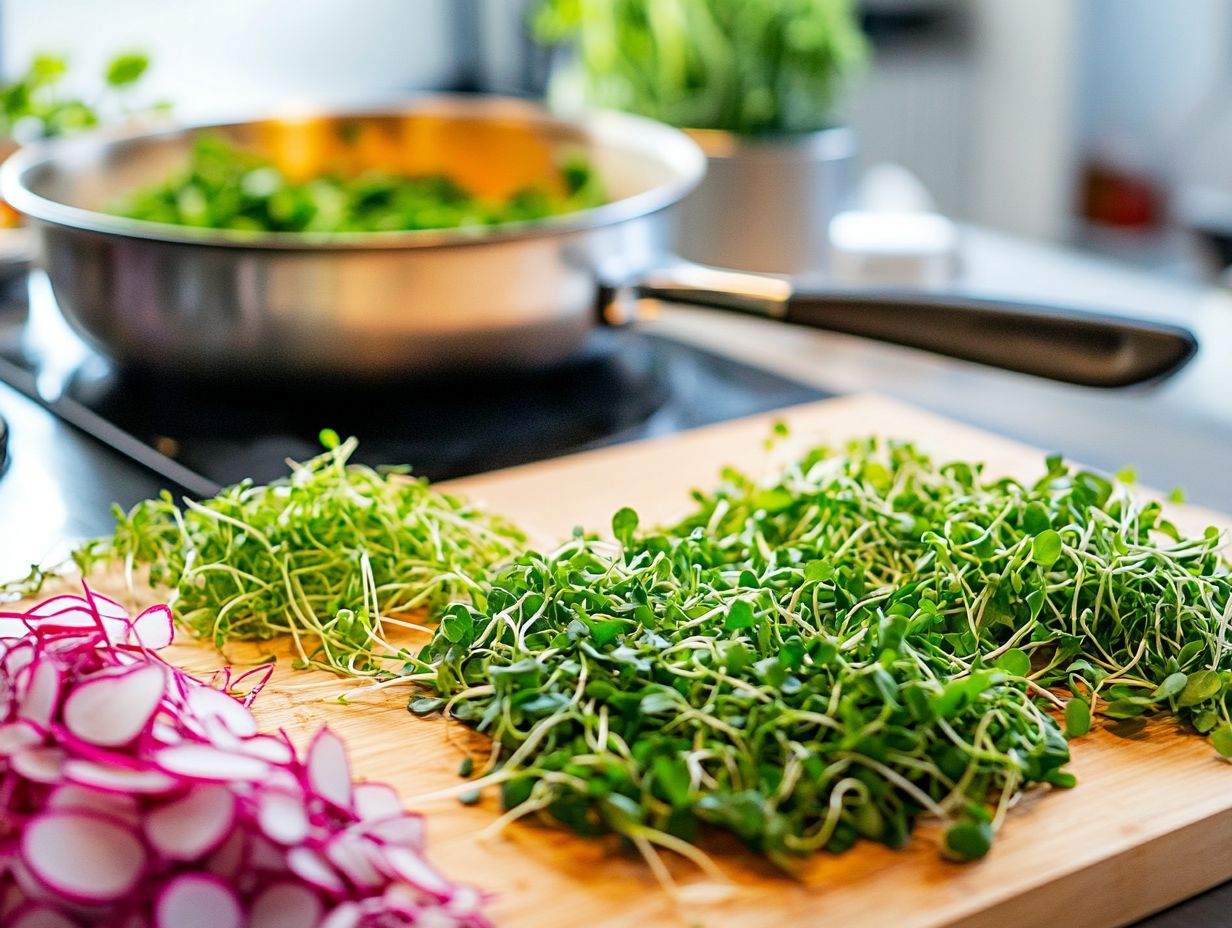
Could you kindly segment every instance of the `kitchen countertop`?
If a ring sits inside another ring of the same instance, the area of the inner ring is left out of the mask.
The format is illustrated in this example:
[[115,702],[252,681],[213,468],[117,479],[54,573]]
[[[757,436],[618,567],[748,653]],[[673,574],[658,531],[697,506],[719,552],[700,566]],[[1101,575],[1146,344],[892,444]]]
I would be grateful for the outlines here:
[[[1232,513],[1232,486],[1224,472],[1232,457],[1232,294],[1154,277],[1088,257],[979,230],[964,231],[964,287],[986,294],[1031,298],[1180,322],[1197,332],[1202,347],[1195,361],[1175,379],[1153,388],[1106,392],[1058,385],[848,337],[793,328],[759,320],[684,309],[665,309],[649,325],[655,330],[776,371],[833,392],[876,391],[1106,469],[1134,466],[1145,484],[1164,489],[1181,486],[1191,502]],[[11,576],[34,557],[53,556],[72,538],[104,533],[110,525],[109,503],[127,506],[157,491],[155,479],[59,422],[12,389],[0,383],[0,412],[11,424],[9,469],[0,481],[0,575]],[[1141,923],[1142,928],[1188,928],[1225,924],[1232,905],[1231,883]]]

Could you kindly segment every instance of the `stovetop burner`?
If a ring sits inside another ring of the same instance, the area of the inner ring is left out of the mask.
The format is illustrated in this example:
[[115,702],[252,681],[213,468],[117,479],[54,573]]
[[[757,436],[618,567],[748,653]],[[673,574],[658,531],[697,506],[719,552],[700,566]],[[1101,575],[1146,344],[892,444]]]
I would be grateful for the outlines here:
[[63,418],[159,473],[169,482],[197,494],[248,477],[262,483],[286,473],[286,459],[301,459],[318,452],[321,428],[359,438],[358,460],[371,464],[409,464],[416,473],[439,480],[638,438],[664,434],[822,397],[817,390],[677,341],[639,331],[598,330],[577,358],[551,369],[532,373],[474,374],[374,385],[332,383],[272,385],[187,382],[117,370],[71,335],[51,300],[44,280],[31,279],[29,313],[0,311],[0,376]]

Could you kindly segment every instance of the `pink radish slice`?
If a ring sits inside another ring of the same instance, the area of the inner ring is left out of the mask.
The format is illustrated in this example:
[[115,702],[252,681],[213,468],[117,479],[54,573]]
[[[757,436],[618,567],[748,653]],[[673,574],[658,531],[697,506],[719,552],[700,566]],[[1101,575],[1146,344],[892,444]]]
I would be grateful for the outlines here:
[[335,908],[320,925],[319,928],[355,928],[359,925],[362,914],[359,906],[352,902],[345,902]]
[[354,885],[366,891],[370,891],[384,884],[387,880],[369,857],[369,851],[373,847],[370,843],[340,835],[329,841],[324,850],[326,858]]
[[49,784],[61,782],[64,777],[64,751],[52,746],[28,748],[12,756],[10,762],[12,769],[21,776],[37,783]]
[[287,863],[291,872],[310,885],[331,894],[340,894],[346,889],[341,879],[325,859],[315,851],[301,846],[290,850],[287,856]]
[[415,815],[406,814],[375,822],[362,823],[364,833],[385,844],[398,846],[420,851],[424,844],[424,824],[422,819]]
[[281,883],[270,887],[261,892],[252,903],[249,924],[251,928],[316,928],[323,914],[323,906],[317,894],[303,885],[292,883]]
[[361,820],[378,820],[401,815],[403,810],[401,801],[396,791],[386,784],[366,782],[357,784],[354,788],[354,803],[356,813]]
[[214,851],[233,830],[235,822],[235,801],[231,792],[223,786],[203,786],[195,789],[183,798],[162,806],[149,813],[145,822],[145,834],[152,847],[160,854],[169,859],[187,861],[196,859]]
[[210,687],[201,686],[190,690],[187,700],[189,710],[208,727],[210,723],[220,724],[228,732],[241,738],[251,737],[257,733],[257,726],[255,720],[249,710],[231,696]]
[[240,902],[236,895],[224,882],[213,876],[202,874],[186,874],[174,878],[161,890],[155,904],[155,923],[158,928],[244,928],[245,920]]
[[75,687],[65,701],[64,710],[65,725],[73,735],[88,743],[106,747],[119,747],[130,743],[149,725],[166,691],[166,674],[158,665],[143,665],[121,675],[87,679]]
[[59,702],[63,675],[58,667],[49,659],[41,659],[30,667],[27,688],[22,698],[18,716],[46,728],[55,715]]
[[255,737],[245,739],[239,742],[235,748],[238,752],[265,760],[272,764],[282,767],[291,764],[294,759],[294,754],[287,742],[272,736],[260,735]]
[[87,760],[72,759],[63,765],[63,777],[74,783],[104,791],[126,794],[160,795],[172,791],[180,785],[177,780],[158,770],[133,769],[107,765]]
[[131,644],[138,644],[147,650],[159,650],[170,645],[174,637],[174,623],[170,608],[165,605],[156,605],[145,610],[133,620],[127,639]]
[[288,871],[285,849],[275,844],[258,834],[249,834],[247,842],[249,854],[246,866],[246,871],[265,871],[267,876],[271,873],[284,874]]
[[392,876],[402,880],[423,891],[445,899],[451,894],[450,884],[416,852],[401,847],[390,847],[383,850],[382,858]]
[[38,727],[27,721],[14,721],[0,724],[0,757],[7,757],[29,748],[42,744],[44,740],[44,735]]
[[37,905],[27,907],[10,914],[3,923],[10,928],[79,928],[79,924],[66,916],[46,906]]
[[310,826],[304,806],[302,796],[274,790],[266,789],[258,797],[258,821],[263,833],[274,842],[285,845],[299,844],[308,836]]
[[140,822],[140,811],[135,800],[129,796],[112,792],[103,792],[71,783],[67,783],[54,789],[47,799],[46,805],[48,809],[85,811],[114,819],[135,827]]
[[269,773],[269,765],[260,759],[222,750],[207,744],[187,743],[160,749],[154,755],[154,762],[165,771],[179,776],[208,781],[247,781],[260,780]]
[[340,738],[327,728],[322,728],[313,739],[308,750],[307,761],[309,784],[317,795],[341,809],[350,810],[352,802],[352,779],[345,747]]
[[31,874],[50,889],[75,902],[94,904],[114,901],[123,897],[135,888],[146,866],[146,851],[133,832],[113,820],[78,811],[56,811],[45,813],[29,822],[22,835],[20,853]]
[[210,856],[205,866],[208,871],[226,880],[234,880],[247,863],[246,837],[244,832],[237,829],[224,842],[221,847]]

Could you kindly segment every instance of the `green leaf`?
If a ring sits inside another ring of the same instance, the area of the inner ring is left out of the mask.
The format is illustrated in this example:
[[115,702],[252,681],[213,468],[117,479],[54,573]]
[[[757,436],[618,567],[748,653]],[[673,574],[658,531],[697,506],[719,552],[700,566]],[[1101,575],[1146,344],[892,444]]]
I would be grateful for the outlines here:
[[745,600],[735,600],[729,607],[724,626],[725,631],[732,631],[750,628],[754,625],[754,614],[751,604]]
[[835,571],[833,564],[827,559],[815,559],[806,562],[804,569],[804,578],[806,582],[829,582],[834,576]]
[[1007,651],[996,660],[995,666],[1013,677],[1027,677],[1031,671],[1031,660],[1026,651],[1015,648]]
[[1044,505],[1038,502],[1032,502],[1025,508],[1023,520],[1023,528],[1030,534],[1037,535],[1051,528],[1051,522],[1048,510]]
[[669,802],[677,808],[683,808],[689,805],[691,797],[691,781],[687,765],[680,759],[660,755],[655,757],[652,766],[653,777],[663,790]]
[[1211,744],[1221,756],[1232,759],[1232,727],[1226,724],[1215,729],[1209,736]]
[[1090,731],[1092,720],[1090,705],[1084,700],[1077,698],[1072,698],[1067,702],[1064,712],[1066,736],[1071,739],[1084,736]]
[[994,835],[990,824],[983,821],[973,821],[967,820],[950,825],[945,834],[945,846],[950,856],[957,860],[966,861],[979,859],[985,856],[991,848]]
[[1177,700],[1177,705],[1182,708],[1196,705],[1214,698],[1223,688],[1223,682],[1219,674],[1210,670],[1202,670],[1189,675],[1186,683]]
[[1162,681],[1154,692],[1152,698],[1157,701],[1165,700],[1180,693],[1186,686],[1189,677],[1184,672],[1177,672],[1171,674]]
[[442,708],[445,704],[445,700],[437,697],[418,697],[410,700],[408,704],[408,711],[417,716],[425,716],[433,713]]
[[1115,476],[1118,481],[1127,485],[1132,485],[1136,484],[1138,480],[1138,476],[1136,468],[1132,467],[1125,467],[1115,472]]
[[337,432],[333,429],[325,428],[320,431],[319,436],[319,442],[324,449],[331,450],[336,449],[340,444],[340,438]]
[[453,643],[468,642],[473,639],[474,629],[474,620],[469,610],[464,606],[459,605],[452,608],[450,612],[441,621],[441,630],[446,639]]
[[1032,545],[1032,560],[1037,564],[1043,567],[1049,567],[1056,563],[1062,553],[1062,541],[1060,535],[1054,530],[1049,529],[1035,536]]
[[624,507],[616,512],[612,520],[612,530],[615,537],[623,546],[628,547],[632,545],[635,533],[638,527],[639,519],[636,511],[628,507]]
[[1146,711],[1146,707],[1139,702],[1128,699],[1115,699],[1105,705],[1103,714],[1110,718],[1117,719],[1128,719],[1142,716]]
[[149,65],[149,59],[145,54],[137,52],[131,52],[116,56],[107,65],[105,76],[107,84],[112,87],[122,87],[129,86],[138,81],[145,73]]

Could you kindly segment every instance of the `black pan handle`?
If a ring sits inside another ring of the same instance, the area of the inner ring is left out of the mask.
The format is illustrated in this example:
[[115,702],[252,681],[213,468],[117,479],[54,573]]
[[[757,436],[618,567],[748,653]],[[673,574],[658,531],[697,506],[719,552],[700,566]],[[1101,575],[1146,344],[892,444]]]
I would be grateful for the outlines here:
[[803,326],[873,339],[1017,372],[1084,386],[1113,388],[1160,380],[1180,370],[1195,354],[1198,344],[1192,332],[1181,327],[1067,308],[959,295],[905,291],[802,290],[785,278],[714,269],[682,262],[647,274],[634,288],[639,296],[757,315]]

